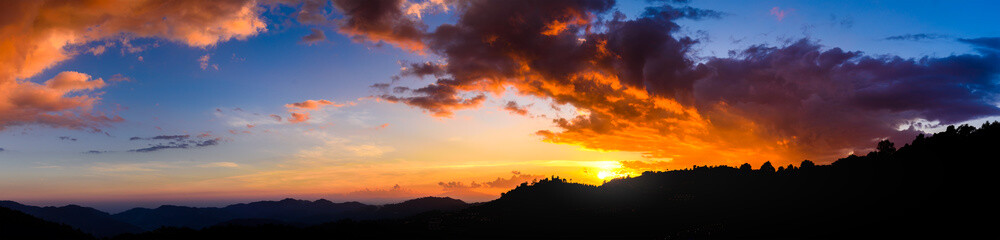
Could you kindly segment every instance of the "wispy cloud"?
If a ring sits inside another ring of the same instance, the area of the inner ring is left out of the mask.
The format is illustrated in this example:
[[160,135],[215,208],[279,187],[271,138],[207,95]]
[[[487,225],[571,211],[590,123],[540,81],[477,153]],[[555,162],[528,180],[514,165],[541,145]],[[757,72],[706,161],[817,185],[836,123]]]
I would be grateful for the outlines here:
[[[160,135],[158,136],[142,138],[144,137],[133,137],[129,139],[133,141],[137,140],[168,141],[154,144],[151,144],[147,147],[129,150],[129,152],[151,152],[168,149],[179,149],[198,148],[218,145],[222,140],[222,138],[202,139],[191,139],[191,135]],[[203,134],[198,136],[202,138],[212,136]]]
[[936,39],[947,38],[950,36],[938,34],[924,33],[919,33],[917,34],[909,34],[890,36],[883,39],[885,40],[908,41],[914,41],[931,40]]

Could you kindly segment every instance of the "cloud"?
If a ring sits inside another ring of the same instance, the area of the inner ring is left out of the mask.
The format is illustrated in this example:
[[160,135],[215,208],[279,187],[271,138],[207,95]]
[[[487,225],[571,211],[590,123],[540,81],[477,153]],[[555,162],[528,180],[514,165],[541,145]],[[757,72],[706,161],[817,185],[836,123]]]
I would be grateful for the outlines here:
[[883,39],[888,40],[909,41],[917,41],[937,39],[943,38],[947,38],[947,35],[934,34],[922,33],[917,34],[906,34],[902,35],[890,36]]
[[428,12],[434,13],[441,12],[447,12],[449,9],[449,7],[445,0],[428,0],[424,1],[405,1],[403,8],[407,15],[414,16],[419,19],[422,18],[422,14]]
[[296,112],[292,112],[290,118],[288,118],[288,122],[291,123],[295,123],[304,122],[310,119],[310,115],[308,112],[300,113]]
[[[990,53],[908,59],[892,56],[873,56],[822,46],[807,38],[780,46],[757,45],[734,52],[732,57],[692,59],[690,50],[697,40],[676,34],[680,27],[674,21],[681,18],[703,19],[711,13],[667,6],[649,8],[634,20],[610,12],[611,1],[588,1],[548,1],[526,2],[494,1],[469,2],[456,9],[457,23],[441,25],[423,38],[428,51],[439,55],[445,62],[425,66],[431,71],[415,71],[414,64],[402,69],[400,76],[434,76],[435,83],[410,91],[379,95],[382,100],[407,104],[439,117],[451,116],[455,110],[478,108],[488,93],[497,97],[512,89],[516,94],[574,107],[579,114],[553,118],[554,128],[536,132],[543,141],[598,150],[640,152],[650,158],[665,159],[675,167],[709,163],[735,165],[747,162],[758,164],[765,161],[794,163],[804,158],[832,160],[850,153],[871,149],[875,139],[911,139],[918,131],[905,126],[922,121],[938,121],[945,125],[998,114],[995,79],[1000,70],[1000,56]],[[991,39],[965,41],[985,49],[993,48]],[[554,21],[566,26],[554,36],[549,31]],[[395,81],[378,87],[390,90]]]
[[651,161],[621,161],[619,162],[624,170],[631,173],[642,173],[648,171],[665,171],[669,169],[669,167],[677,167],[672,165],[669,161],[661,161],[653,160]]
[[[197,148],[218,145],[222,140],[221,138],[203,139],[205,140],[191,139],[191,135],[160,135],[158,136],[144,138],[140,137],[133,137],[128,140],[134,141],[137,140],[162,141],[169,141],[164,143],[152,144],[148,147],[129,150],[129,152],[150,152],[168,149],[180,149]],[[210,135],[201,134],[199,138],[209,137]]]
[[313,44],[317,43],[321,41],[325,41],[327,38],[324,32],[321,30],[314,28],[312,30],[311,28],[311,33],[307,35],[302,37],[302,41],[307,44]]
[[334,0],[332,5],[343,14],[344,18],[338,20],[339,32],[348,36],[358,42],[379,44],[386,43],[414,52],[422,52],[425,47],[421,41],[428,27],[417,19],[419,15],[413,16],[407,14],[404,9],[408,1],[402,0],[370,1],[361,0]]
[[182,142],[172,142],[159,144],[151,146],[144,148],[129,150],[131,152],[150,152],[162,150],[167,149],[181,149],[196,148],[210,146],[218,145],[222,138],[215,138],[217,139],[201,140],[190,140]]
[[90,75],[71,71],[64,71],[41,84],[19,80],[7,81],[0,74],[0,131],[12,126],[32,124],[74,129],[88,128],[98,132],[98,127],[106,126],[110,123],[124,121],[120,116],[111,117],[91,111],[100,100],[100,95],[91,91],[107,86],[102,78],[93,79]]
[[986,37],[982,38],[975,38],[971,39],[963,38],[958,39],[959,42],[966,43],[975,46],[979,50],[985,52],[989,54],[997,54],[1000,50],[1000,37]]
[[6,150],[4,148],[0,148],[0,152],[2,152]]
[[[388,94],[380,96],[380,99],[393,103],[400,102],[430,111],[434,116],[441,117],[452,117],[454,111],[462,109],[479,107],[485,101],[486,97],[484,94],[479,94],[469,97],[460,96],[458,90],[450,85],[445,85],[433,84],[428,86],[417,89],[412,91],[418,95],[416,96],[402,97]],[[447,80],[441,79],[439,83]]]
[[774,7],[770,10],[769,14],[773,16],[775,16],[778,21],[782,21],[787,15],[788,14],[796,10],[794,9],[787,9],[783,10],[778,7]]
[[342,195],[346,198],[357,199],[366,199],[370,200],[375,199],[407,199],[415,197],[419,197],[420,194],[414,191],[400,186],[397,184],[389,188],[364,189],[350,192]]
[[134,140],[162,140],[181,141],[186,140],[191,137],[189,136],[191,135],[159,135],[157,136],[145,138],[139,137],[132,137],[128,140],[136,141]]
[[420,77],[429,76],[440,77],[446,75],[445,65],[431,62],[425,62],[421,63],[411,63],[408,65],[401,68],[400,76],[415,76]]
[[371,143],[354,143],[347,139],[331,137],[323,137],[322,144],[308,149],[301,150],[296,156],[299,158],[309,162],[320,162],[338,159],[352,159],[349,161],[354,161],[360,159],[367,159],[380,157],[387,153],[395,151],[394,147]]
[[[347,105],[353,106],[357,104],[355,102],[339,103],[322,99],[318,100],[308,100],[301,102],[286,104],[285,106],[288,112],[290,112],[291,117],[287,119],[289,123],[295,123],[304,122],[310,119],[310,115],[309,111],[318,110],[325,106],[340,107],[349,106]],[[277,120],[280,121],[280,118]]]
[[[254,1],[225,0],[221,1],[141,1],[113,0],[99,3],[87,1],[4,1],[0,2],[0,39],[0,130],[13,126],[34,124],[52,127],[96,130],[111,123],[122,121],[120,117],[109,117],[92,109],[99,100],[99,93],[87,93],[104,85],[98,80],[78,80],[91,78],[87,74],[73,72],[64,72],[57,75],[56,80],[49,80],[53,85],[42,85],[27,80],[47,69],[78,54],[81,49],[93,54],[103,53],[102,47],[86,48],[74,47],[105,40],[122,39],[123,47],[127,47],[127,38],[161,38],[195,47],[206,47],[234,39],[244,39],[264,31],[266,25],[259,15],[259,8]],[[75,81],[60,83],[60,78],[70,78]]]
[[199,66],[202,70],[206,70],[210,67],[214,70],[218,70],[219,68],[217,64],[212,64],[208,61],[210,61],[210,54],[208,54],[201,56],[198,60]]
[[198,167],[207,168],[236,168],[240,166],[236,163],[230,162],[213,162],[211,163],[199,164]]
[[508,189],[513,188],[524,182],[529,182],[544,178],[546,177],[542,175],[523,174],[518,171],[512,171],[512,176],[508,178],[497,177],[495,180],[478,183],[474,181],[467,184],[459,181],[439,182],[438,185],[445,191],[449,191],[465,189],[480,188],[491,188]]
[[301,0],[301,5],[298,6],[298,12],[296,12],[296,20],[301,23],[308,24],[319,24],[324,23],[327,19],[328,11],[327,13],[326,8],[330,5],[328,0]]
[[516,102],[512,101],[508,101],[504,106],[504,110],[506,110],[519,115],[526,116],[528,115],[528,110],[527,112],[526,106],[519,106]]
[[336,107],[341,107],[346,105],[344,104],[338,104],[334,102],[326,100],[320,99],[322,100],[308,100],[301,102],[286,104],[285,107],[291,109],[312,110],[316,110],[324,106],[329,105]]
[[282,121],[282,117],[278,115],[274,114],[270,114],[269,116],[273,119],[278,122],[281,122]]

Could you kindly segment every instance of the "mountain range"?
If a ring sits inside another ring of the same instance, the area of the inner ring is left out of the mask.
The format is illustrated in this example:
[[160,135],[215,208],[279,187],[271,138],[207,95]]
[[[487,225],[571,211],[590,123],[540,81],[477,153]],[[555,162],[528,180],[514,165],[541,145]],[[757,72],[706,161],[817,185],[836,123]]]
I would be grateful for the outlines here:
[[25,205],[11,201],[0,201],[0,207],[16,210],[49,221],[68,225],[98,237],[108,237],[126,233],[138,233],[164,227],[180,227],[198,229],[219,224],[234,224],[239,225],[267,223],[297,226],[306,226],[345,219],[365,220],[401,218],[428,211],[452,211],[465,208],[471,205],[460,200],[443,197],[424,197],[393,204],[379,205],[370,205],[357,202],[336,203],[323,199],[314,201],[289,199],[277,201],[264,201],[235,204],[220,208],[212,207],[192,207],[165,205],[153,209],[145,208],[136,208],[115,214],[109,214],[92,208],[75,205],[69,205],[61,207],[40,207]]

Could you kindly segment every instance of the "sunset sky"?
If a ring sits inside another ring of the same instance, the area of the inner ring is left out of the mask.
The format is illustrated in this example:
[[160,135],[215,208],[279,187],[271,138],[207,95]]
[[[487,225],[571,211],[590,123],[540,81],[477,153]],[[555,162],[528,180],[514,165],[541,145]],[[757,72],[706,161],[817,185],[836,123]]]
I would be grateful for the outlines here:
[[866,154],[883,138],[901,145],[921,132],[936,132],[948,125],[999,119],[1000,30],[995,1],[751,1],[649,1],[573,0],[533,1],[398,0],[384,1],[311,0],[135,1],[94,0],[90,1],[0,1],[0,199],[43,205],[79,204],[112,211],[169,204],[212,206],[243,201],[296,198],[383,203],[424,196],[450,196],[472,201],[490,200],[522,182],[556,175],[589,184],[645,171],[689,168],[693,165],[797,164],[805,158],[823,164],[851,154]]

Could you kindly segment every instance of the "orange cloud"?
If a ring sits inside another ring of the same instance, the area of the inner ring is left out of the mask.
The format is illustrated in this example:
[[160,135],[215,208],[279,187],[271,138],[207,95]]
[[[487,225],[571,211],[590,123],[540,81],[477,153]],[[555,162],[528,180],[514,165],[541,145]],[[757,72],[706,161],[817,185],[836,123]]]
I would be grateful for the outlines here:
[[310,114],[306,112],[302,113],[292,112],[290,118],[288,118],[288,122],[291,123],[296,123],[303,122],[309,119],[310,119]]
[[91,110],[100,99],[99,95],[89,94],[91,90],[102,88],[107,84],[101,78],[93,79],[90,75],[70,71],[66,71],[59,74],[41,84],[15,81],[9,82],[0,82],[0,131],[8,127],[29,124],[39,124],[54,127],[61,127],[73,129],[90,128],[96,131],[97,127],[106,125],[107,123],[123,121],[121,117],[109,117],[102,114],[91,113]]
[[342,107],[346,104],[338,104],[334,102],[326,100],[320,100],[307,100],[302,102],[286,104],[285,107],[290,109],[311,110],[316,110],[323,106],[330,105],[337,107]]
[[[96,94],[83,92],[103,87],[103,81],[90,81],[80,80],[83,73],[69,73],[48,81],[45,87],[25,80],[35,76],[45,70],[80,53],[74,46],[111,39],[122,39],[123,47],[129,47],[127,38],[161,38],[195,47],[205,47],[233,39],[244,39],[265,30],[266,25],[259,16],[259,9],[254,1],[227,0],[223,1],[140,1],[118,0],[90,0],[82,1],[0,1],[0,16],[4,16],[0,23],[0,92],[4,93],[0,103],[0,129],[13,125],[34,124],[71,128],[94,127],[121,120],[90,111],[99,98]],[[111,43],[84,49],[90,54],[102,54]]]
[[[301,102],[286,104],[285,106],[290,113],[291,117],[287,119],[289,123],[297,123],[306,121],[310,119],[309,111],[318,110],[325,106],[341,107],[348,106],[348,105],[353,106],[357,104],[355,102],[339,103],[334,102],[322,99],[318,100],[308,100]],[[280,122],[280,116],[278,119]]]

